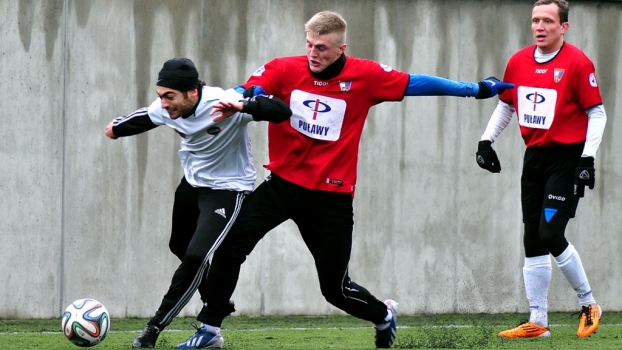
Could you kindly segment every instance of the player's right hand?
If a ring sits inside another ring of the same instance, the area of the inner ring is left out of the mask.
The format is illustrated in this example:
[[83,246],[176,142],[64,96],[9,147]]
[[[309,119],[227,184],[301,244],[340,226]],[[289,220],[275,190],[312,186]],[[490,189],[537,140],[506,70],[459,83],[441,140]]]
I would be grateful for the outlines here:
[[594,157],[582,157],[579,162],[579,164],[575,170],[574,192],[575,196],[580,197],[584,197],[585,189],[586,185],[590,190],[594,189],[595,183],[595,178]]
[[496,153],[491,146],[492,142],[487,140],[483,140],[478,142],[478,150],[476,153],[476,162],[481,168],[493,173],[500,173],[501,169],[500,163]]
[[243,110],[245,104],[241,101],[234,102],[230,101],[223,101],[221,100],[214,106],[210,112],[210,116],[215,116],[213,120],[214,122],[218,122],[222,120],[230,117],[236,113]]

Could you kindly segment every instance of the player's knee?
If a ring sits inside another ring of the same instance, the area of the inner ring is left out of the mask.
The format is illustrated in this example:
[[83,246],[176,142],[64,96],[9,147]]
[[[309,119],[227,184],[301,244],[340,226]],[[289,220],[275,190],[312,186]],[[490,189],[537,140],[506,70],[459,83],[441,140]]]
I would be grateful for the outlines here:
[[214,265],[225,265],[223,266],[232,265],[241,265],[245,262],[247,255],[245,252],[240,251],[233,249],[225,249],[228,247],[220,246],[216,251],[212,260]]
[[339,300],[344,298],[344,294],[347,289],[342,288],[341,281],[339,280],[331,280],[324,277],[323,279],[320,275],[320,286],[321,294],[325,297],[326,301],[334,305],[339,304]]
[[332,288],[334,289],[323,288],[322,290],[322,294],[327,302],[328,302],[333,305],[340,305],[340,301],[344,299],[344,294],[338,289]]
[[568,243],[565,237],[565,229],[570,219],[570,215],[562,211],[551,208],[544,208],[542,217],[539,224],[540,237],[542,241],[552,255],[556,256],[565,250],[568,245]]
[[538,219],[534,219],[536,220],[525,222],[524,225],[524,232],[523,241],[525,253],[526,258],[533,257],[545,255],[548,255],[549,252],[547,247],[542,241],[540,237],[539,227],[539,223]]

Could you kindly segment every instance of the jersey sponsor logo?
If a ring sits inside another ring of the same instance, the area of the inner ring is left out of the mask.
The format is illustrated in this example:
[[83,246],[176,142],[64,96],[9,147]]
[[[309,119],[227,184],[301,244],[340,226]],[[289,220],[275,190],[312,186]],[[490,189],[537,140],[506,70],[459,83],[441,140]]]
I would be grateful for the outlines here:
[[392,68],[388,66],[383,64],[379,64],[383,69],[386,72],[391,72],[393,69]]
[[303,101],[303,105],[304,105],[308,108],[313,111],[313,120],[316,120],[318,112],[319,113],[326,113],[331,111],[331,107],[327,104],[322,102],[318,99],[314,99],[316,100],[309,100]]
[[557,91],[553,89],[548,89],[523,86],[519,86],[518,91],[518,104],[517,113],[520,126],[542,129],[549,129],[555,117],[555,110],[557,99]]
[[562,201],[562,202],[566,200],[566,198],[562,196],[552,195],[554,194],[549,194],[548,197],[548,199]]
[[339,138],[344,118],[346,106],[346,102],[343,100],[320,95],[306,92],[301,90],[294,90],[291,95],[290,100],[290,106],[292,110],[292,116],[290,119],[290,125],[299,132],[309,137],[316,139],[330,141],[334,141]]
[[314,86],[327,86],[328,84],[328,82],[322,81],[314,81]]
[[544,74],[549,70],[547,69],[535,69],[535,73],[538,74]]
[[343,92],[347,92],[350,91],[350,90],[352,83],[353,82],[350,81],[346,82],[341,82],[339,83],[341,91]]
[[555,83],[559,83],[561,80],[565,72],[565,69],[554,68],[554,79]]
[[589,76],[589,82],[592,87],[596,87],[598,86],[596,78],[594,73],[591,73]]
[[265,71],[265,66],[260,66],[262,67],[259,67],[256,71],[252,73],[252,76],[256,76],[258,77],[262,75]]
[[535,112],[536,108],[536,105],[545,102],[545,97],[537,92],[529,94],[525,97],[531,102],[533,102],[533,109]]
[[214,127],[207,129],[206,133],[210,135],[216,135],[218,134],[223,130],[219,127]]

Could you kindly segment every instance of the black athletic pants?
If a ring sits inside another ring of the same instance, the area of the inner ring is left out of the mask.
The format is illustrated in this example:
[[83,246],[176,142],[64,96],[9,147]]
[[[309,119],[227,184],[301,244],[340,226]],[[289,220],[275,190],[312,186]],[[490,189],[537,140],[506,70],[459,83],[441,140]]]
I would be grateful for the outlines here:
[[292,219],[298,227],[304,241],[313,256],[319,279],[321,292],[329,303],[356,317],[376,323],[382,323],[388,311],[384,303],[377,299],[364,288],[351,281],[347,271],[351,252],[353,225],[353,202],[351,194],[309,190],[271,174],[246,200],[239,216],[229,234],[212,259],[212,265],[208,273],[205,298],[207,302],[197,319],[209,325],[220,327],[223,319],[231,312],[229,301],[234,291],[242,264],[258,242],[272,229],[288,219]]
[[201,295],[204,300],[205,291],[203,287],[209,266],[210,258],[226,236],[239,213],[245,193],[226,190],[216,190],[200,187],[194,188],[183,178],[176,191],[173,213],[173,226],[169,245],[172,252],[180,258],[182,262],[174,274],[168,291],[164,297],[160,306],[154,317],[149,321],[149,325],[156,325],[161,329],[167,326],[181,311],[201,284]]

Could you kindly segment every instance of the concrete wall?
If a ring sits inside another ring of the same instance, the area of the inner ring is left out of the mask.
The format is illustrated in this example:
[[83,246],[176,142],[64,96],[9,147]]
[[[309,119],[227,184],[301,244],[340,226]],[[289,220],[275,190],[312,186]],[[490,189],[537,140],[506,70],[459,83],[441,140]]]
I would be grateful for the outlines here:
[[[417,1],[187,0],[183,1],[145,0],[1,0],[0,5],[0,93],[3,119],[0,127],[0,318],[57,317],[72,300],[86,296],[102,300],[114,318],[153,315],[179,261],[167,250],[173,194],[182,174],[176,154],[180,139],[169,129],[159,128],[140,136],[112,141],[103,136],[104,126],[112,119],[153,101],[156,75],[164,60],[178,56],[192,57],[208,84],[228,87],[243,82],[257,67],[274,57],[304,53],[303,23],[320,9],[338,10],[349,21],[348,53],[380,61],[402,71],[437,75],[472,82],[491,75],[501,77],[508,57],[519,48],[532,42],[529,23],[532,1]],[[514,120],[495,145],[504,171],[493,175],[478,168],[474,160],[475,146],[497,101],[442,97],[410,97],[399,103],[388,103],[372,108],[360,147],[359,180],[355,203],[355,234],[350,276],[382,299],[390,297],[400,301],[402,313],[527,311],[521,272],[523,261],[519,179],[524,146]],[[609,120],[597,160],[597,185],[581,202],[577,218],[569,224],[567,235],[580,253],[596,297],[605,310],[622,310],[622,265],[620,231],[622,204],[622,139],[613,136],[622,132],[622,97],[617,89],[622,83],[622,3],[573,1],[567,40],[581,47],[595,62]],[[320,293],[312,261],[294,225],[289,221],[266,236],[246,262],[235,298],[239,314],[329,314],[341,312],[326,303]],[[575,295],[555,267],[550,295],[550,310],[576,310]],[[267,160],[265,125],[252,125],[254,153],[258,169]],[[197,297],[185,309],[182,315],[193,315],[201,308]]]

